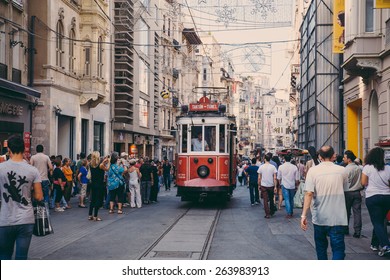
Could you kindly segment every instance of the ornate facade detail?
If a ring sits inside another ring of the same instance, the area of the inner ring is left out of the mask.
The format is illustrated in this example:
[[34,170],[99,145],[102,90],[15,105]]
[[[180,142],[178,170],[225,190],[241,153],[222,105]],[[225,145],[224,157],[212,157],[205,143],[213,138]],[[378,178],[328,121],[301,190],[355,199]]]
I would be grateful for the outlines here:
[[90,108],[95,108],[98,104],[103,102],[105,98],[106,97],[102,95],[97,93],[84,93],[80,95],[80,105],[89,105]]
[[364,68],[371,68],[373,69],[377,72],[381,71],[381,59],[377,58],[358,58],[357,61],[356,66]]
[[75,29],[76,27],[76,18],[74,17],[72,17],[71,22],[71,29]]
[[64,20],[64,12],[65,14],[64,8],[61,7],[58,12],[59,20]]

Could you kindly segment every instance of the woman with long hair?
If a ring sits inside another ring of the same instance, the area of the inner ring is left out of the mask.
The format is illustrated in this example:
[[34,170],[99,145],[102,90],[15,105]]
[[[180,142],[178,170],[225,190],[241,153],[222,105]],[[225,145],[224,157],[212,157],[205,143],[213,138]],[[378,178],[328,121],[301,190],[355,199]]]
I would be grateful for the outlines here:
[[102,160],[100,158],[100,154],[98,151],[94,151],[91,156],[90,170],[91,174],[90,187],[91,198],[91,202],[89,208],[89,213],[88,220],[103,221],[98,215],[99,208],[102,207],[105,189],[104,177],[107,163],[109,162],[109,158],[107,157]]
[[53,184],[55,191],[55,196],[54,200],[55,204],[55,212],[62,212],[65,210],[64,209],[60,207],[60,202],[63,196],[66,180],[65,176],[61,169],[61,159],[57,156],[54,161],[55,166],[56,166],[53,172]]
[[62,163],[62,171],[64,174],[66,179],[66,183],[64,188],[64,192],[63,195],[65,200],[67,204],[66,208],[68,209],[71,208],[70,202],[71,194],[73,186],[73,172],[70,166],[71,162],[71,161],[69,158],[65,158]]
[[390,166],[385,166],[384,155],[384,149],[377,147],[370,150],[365,159],[365,165],[363,169],[361,182],[363,186],[367,186],[365,193],[366,199],[366,204],[373,227],[373,232],[371,242],[371,248],[374,252],[379,250],[378,256],[390,255],[390,244],[385,223],[386,215],[390,209]]
[[118,161],[119,157],[118,152],[113,152],[111,155],[110,166],[104,170],[107,171],[107,187],[109,191],[110,203],[110,208],[109,212],[110,214],[114,213],[114,206],[116,198],[117,198],[118,211],[116,212],[119,214],[123,214],[122,207],[124,195],[125,182],[123,176],[123,175],[127,170],[125,166],[123,165],[121,161]]

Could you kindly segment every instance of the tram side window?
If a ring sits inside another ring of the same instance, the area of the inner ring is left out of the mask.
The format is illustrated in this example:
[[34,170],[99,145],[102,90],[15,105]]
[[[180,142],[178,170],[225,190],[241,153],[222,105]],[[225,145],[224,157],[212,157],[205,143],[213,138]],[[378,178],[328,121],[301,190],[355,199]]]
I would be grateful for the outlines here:
[[187,137],[188,126],[186,125],[182,125],[182,129],[181,142],[181,152],[183,153],[187,153],[187,139],[188,135]]
[[226,152],[226,140],[225,142],[226,136],[225,125],[223,125],[221,124],[219,128],[219,152],[224,153]]

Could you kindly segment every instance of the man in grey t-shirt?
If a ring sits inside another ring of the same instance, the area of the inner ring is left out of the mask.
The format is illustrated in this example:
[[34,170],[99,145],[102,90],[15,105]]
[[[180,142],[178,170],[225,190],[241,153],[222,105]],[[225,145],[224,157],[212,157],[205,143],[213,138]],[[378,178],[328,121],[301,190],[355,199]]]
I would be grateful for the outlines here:
[[345,200],[344,191],[348,190],[348,175],[344,167],[339,166],[333,163],[335,156],[335,152],[331,146],[323,146],[320,150],[319,155],[321,160],[321,164],[311,167],[306,177],[304,204],[301,219],[301,228],[307,231],[307,220],[306,216],[310,206],[312,217],[312,221],[314,229],[314,235],[317,257],[320,260],[328,260],[327,253],[328,242],[327,237],[329,236],[333,254],[332,259],[337,260],[345,258],[345,244],[344,239],[345,229],[348,224]]
[[50,183],[48,175],[51,174],[52,176],[53,168],[49,157],[43,153],[44,147],[43,149],[43,145],[38,144],[36,148],[37,154],[33,155],[30,160],[30,164],[38,169],[39,172],[41,177],[42,182],[42,186],[44,197],[45,202],[49,202]]
[[11,259],[16,243],[15,259],[27,259],[28,252],[33,231],[34,223],[34,216],[32,204],[32,197],[39,202],[43,199],[40,174],[37,169],[25,162],[23,158],[24,148],[24,141],[21,136],[15,135],[8,138],[8,149],[10,156],[10,160],[1,164],[0,173],[0,190],[2,201],[0,215],[0,260]]

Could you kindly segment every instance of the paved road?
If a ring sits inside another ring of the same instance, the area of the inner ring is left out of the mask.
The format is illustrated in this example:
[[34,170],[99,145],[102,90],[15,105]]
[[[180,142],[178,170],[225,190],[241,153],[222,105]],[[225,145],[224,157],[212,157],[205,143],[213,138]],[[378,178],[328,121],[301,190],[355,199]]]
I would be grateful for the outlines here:
[[[305,260],[316,259],[312,227],[305,233],[299,228],[299,218],[289,220],[285,219],[284,208],[276,213],[272,219],[263,219],[264,211],[260,205],[250,206],[247,187],[237,187],[232,200],[222,208],[212,231],[207,230],[213,226],[212,222],[218,206],[207,204],[195,204],[187,202],[181,202],[175,195],[175,187],[170,193],[162,190],[160,194],[159,203],[148,205],[140,209],[125,208],[125,213],[121,215],[108,213],[105,209],[99,210],[102,222],[87,221],[88,209],[77,208],[77,198],[72,198],[72,204],[73,208],[62,213],[52,212],[51,217],[55,233],[44,237],[33,237],[28,259],[63,260],[79,259],[84,260],[107,260],[111,259],[130,260],[158,257],[162,259],[170,257],[176,259],[192,259],[200,257],[199,248],[207,249],[206,259],[228,259]],[[346,259],[383,260],[369,249],[372,226],[371,226],[366,208],[363,206],[363,235],[368,237],[357,239],[346,236],[347,254]],[[298,209],[295,216],[299,217],[302,210]],[[155,245],[151,251],[151,244]],[[205,220],[202,224],[202,215]]]

